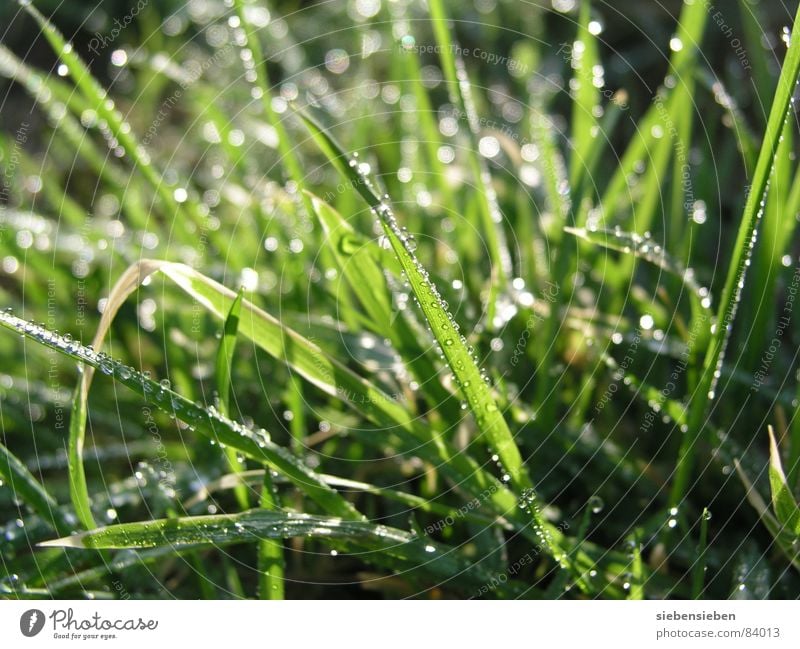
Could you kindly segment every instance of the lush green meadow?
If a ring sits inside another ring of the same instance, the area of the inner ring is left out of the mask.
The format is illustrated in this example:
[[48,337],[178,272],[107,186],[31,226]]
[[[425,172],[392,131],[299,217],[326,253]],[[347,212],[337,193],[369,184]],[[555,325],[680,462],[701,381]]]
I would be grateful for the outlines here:
[[796,106],[800,41],[791,37],[797,2],[645,2],[474,0],[341,0],[315,4],[236,0],[59,3],[33,0],[0,8],[0,306],[0,423],[0,598],[796,598],[800,593],[800,422],[798,404],[800,166]]

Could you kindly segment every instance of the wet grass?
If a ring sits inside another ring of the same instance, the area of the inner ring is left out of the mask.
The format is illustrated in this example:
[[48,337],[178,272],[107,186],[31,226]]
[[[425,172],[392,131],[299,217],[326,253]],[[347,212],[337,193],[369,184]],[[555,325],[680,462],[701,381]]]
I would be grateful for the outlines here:
[[[4,521],[0,595],[4,597],[118,597],[182,597],[665,598],[796,597],[798,586],[800,423],[797,418],[797,215],[800,209],[794,97],[800,65],[800,43],[787,32],[767,51],[756,33],[767,26],[759,4],[727,8],[723,17],[747,40],[747,67],[702,2],[683,4],[678,15],[658,15],[656,44],[629,38],[630,50],[611,48],[621,24],[607,8],[584,1],[516,14],[511,3],[497,3],[490,14],[444,2],[332,4],[290,13],[244,0],[169,13],[153,2],[136,19],[137,29],[97,52],[74,45],[30,3],[23,3],[12,23],[31,28],[31,42],[54,53],[53,70],[0,43],[0,71],[11,97],[28,96],[35,110],[20,115],[3,105],[0,282],[3,367],[0,379],[0,520]],[[643,68],[655,70],[662,83],[642,88]]]

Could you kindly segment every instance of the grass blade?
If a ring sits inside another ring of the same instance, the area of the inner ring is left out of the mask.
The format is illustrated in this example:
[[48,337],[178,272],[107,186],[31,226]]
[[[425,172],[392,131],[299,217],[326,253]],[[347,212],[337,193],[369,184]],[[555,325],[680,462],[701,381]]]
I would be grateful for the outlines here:
[[[485,498],[495,514],[514,522],[515,526],[531,540],[538,541],[537,531],[529,527],[530,518],[519,509],[520,500],[501,482],[492,476],[471,457],[448,444],[428,426],[412,418],[402,404],[324,352],[320,347],[243,298],[238,332],[275,358],[287,363],[292,370],[328,395],[334,396],[378,425],[385,427],[387,436],[405,452],[417,455],[437,467],[457,485],[476,497]],[[93,344],[94,349],[100,349],[119,308],[147,277],[158,271],[218,318],[223,320],[237,294],[186,265],[156,260],[142,260],[126,270],[111,290]],[[90,365],[82,374],[82,399],[86,398],[94,370]],[[555,542],[563,536],[555,526],[547,525],[546,529]]]
[[[346,155],[340,146],[318,125],[306,115],[301,116],[315,141],[331,162],[366,201],[379,221],[404,272],[421,309],[466,400],[480,431],[496,454],[512,485],[528,496],[536,529],[545,530],[538,509],[538,503],[521,456],[508,426],[493,397],[485,376],[478,367],[474,353],[469,348],[448,308],[426,270],[417,259],[407,234],[399,224],[390,205],[376,194],[369,178],[363,176],[357,164],[345,164]],[[551,551],[558,560],[567,560],[560,549],[548,536],[547,541]]]
[[775,517],[742,467],[738,459],[733,461],[738,475],[745,489],[747,500],[756,511],[760,519],[773,538],[776,544],[795,568],[800,572],[800,550],[797,546],[796,536],[788,532]]
[[577,34],[570,53],[571,65],[574,71],[573,78],[575,86],[572,90],[573,101],[572,108],[572,140],[569,175],[570,185],[576,188],[580,186],[591,152],[597,145],[596,139],[599,134],[596,110],[599,108],[601,84],[597,82],[597,71],[600,65],[596,36],[589,29],[591,14],[591,0],[582,0],[581,4]]
[[800,538],[800,509],[787,483],[783,469],[779,449],[776,442],[773,429],[769,425],[768,430],[770,446],[769,480],[770,484],[773,508],[778,522],[796,536]]
[[492,328],[498,292],[505,289],[508,277],[512,272],[511,261],[502,227],[502,214],[498,204],[486,162],[479,154],[478,138],[479,132],[478,115],[472,99],[472,89],[464,62],[457,54],[458,50],[453,40],[446,11],[442,0],[430,0],[428,4],[442,68],[448,87],[451,99],[461,115],[467,121],[470,146],[466,148],[471,170],[474,177],[479,197],[480,213],[492,264],[492,280],[489,286],[489,297],[486,311],[488,324]]
[[692,575],[691,598],[696,600],[701,598],[704,586],[707,560],[708,530],[708,522],[711,517],[709,510],[704,507],[700,520],[700,535],[696,553],[696,557],[692,566]]
[[455,576],[467,584],[483,585],[493,577],[479,567],[463,560],[450,548],[401,530],[368,522],[290,512],[277,512],[257,509],[235,514],[176,518],[115,525],[41,543],[45,547],[104,549],[152,549],[167,546],[178,550],[212,545],[217,547],[238,543],[253,543],[260,539],[315,538],[358,553],[361,558],[367,562],[392,566],[397,570],[424,569],[425,573],[435,578],[451,580]]
[[[230,416],[229,403],[231,391],[231,371],[235,348],[244,289],[240,289],[231,306],[225,321],[216,360],[216,379],[220,413],[226,417]],[[283,548],[280,541],[261,539],[258,544],[259,595],[264,599],[283,599],[284,559]],[[262,477],[261,507],[268,510],[279,509],[278,496],[274,489],[269,469],[265,470]],[[234,448],[226,447],[225,452],[230,466],[235,473],[241,474],[246,468]],[[240,481],[233,489],[237,499],[243,511],[249,508],[248,491],[244,483]]]
[[[715,396],[715,388],[730,333],[739,303],[749,261],[757,234],[765,197],[784,125],[800,72],[800,38],[793,38],[786,55],[777,87],[751,187],[749,191],[718,310],[714,331],[704,361],[703,368],[689,406],[688,433],[682,438],[675,475],[669,498],[670,507],[678,506],[685,497],[690,480],[694,461],[694,446],[701,433],[708,409]],[[800,8],[795,17],[795,27],[800,19]]]
[[210,545],[226,545],[231,543],[254,542],[260,539],[280,539],[298,536],[342,539],[365,538],[389,545],[420,543],[411,534],[365,521],[358,521],[290,512],[279,512],[254,509],[235,514],[186,517],[113,525],[41,543],[42,547],[62,547],[100,549],[151,549],[166,545],[178,548],[194,548]]
[[65,535],[70,533],[74,528],[74,517],[71,521],[69,516],[60,510],[56,501],[40,482],[33,476],[21,460],[16,457],[6,446],[0,443],[0,476],[10,487],[15,498],[23,502],[27,505],[60,534]]
[[[222,335],[216,356],[215,373],[218,404],[217,407],[222,415],[230,418],[231,371],[236,343],[237,332],[243,294],[244,290],[240,289],[228,312],[224,322]],[[226,448],[225,453],[231,468],[234,472],[241,472],[245,470],[244,463],[239,460],[236,450],[232,448]],[[241,484],[233,489],[237,500],[242,509],[249,509],[248,493],[246,488]]]
[[268,463],[285,475],[302,491],[329,513],[348,519],[361,520],[362,516],[353,506],[288,451],[273,442],[265,430],[253,431],[223,416],[213,407],[205,408],[196,404],[168,388],[155,382],[142,373],[124,365],[93,349],[76,343],[33,323],[26,321],[4,311],[0,315],[0,326],[21,334],[45,346],[86,365],[85,377],[91,369],[99,369],[146,399],[164,412],[178,417],[195,429],[211,439],[236,448],[245,455],[261,463]]

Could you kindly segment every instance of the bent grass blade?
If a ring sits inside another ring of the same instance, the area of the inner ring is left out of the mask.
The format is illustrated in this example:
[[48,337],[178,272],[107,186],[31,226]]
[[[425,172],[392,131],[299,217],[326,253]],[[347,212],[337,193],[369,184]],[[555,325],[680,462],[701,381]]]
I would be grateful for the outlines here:
[[[156,382],[134,369],[126,366],[91,348],[76,343],[37,325],[3,311],[0,315],[0,326],[21,334],[45,346],[86,365],[84,376],[99,368],[102,372],[128,387],[167,414],[178,417],[196,430],[213,440],[236,448],[245,455],[258,462],[270,464],[292,481],[295,486],[331,514],[353,520],[360,520],[364,517],[345,499],[318,477],[316,473],[300,462],[294,455],[272,441],[265,430],[251,430],[225,417],[212,407],[204,408]],[[88,394],[89,383],[82,383],[79,387],[79,394],[85,388]]]

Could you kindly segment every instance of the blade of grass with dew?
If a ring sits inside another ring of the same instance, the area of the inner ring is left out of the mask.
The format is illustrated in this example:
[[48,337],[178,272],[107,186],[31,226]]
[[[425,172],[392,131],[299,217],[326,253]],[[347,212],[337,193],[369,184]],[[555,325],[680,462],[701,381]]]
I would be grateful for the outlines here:
[[[82,525],[88,529],[97,527],[91,508],[91,498],[88,491],[83,454],[84,449],[88,394],[84,395],[82,387],[83,382],[79,381],[72,398],[70,414],[68,446],[68,471],[71,499],[77,515]],[[85,370],[81,376],[85,376]]]
[[[258,543],[258,569],[259,575],[258,594],[261,599],[280,600],[284,598],[284,580],[285,564],[283,544],[280,539],[261,539]],[[261,489],[260,506],[263,511],[276,511],[280,509],[280,500],[272,478],[271,472],[268,468],[264,472]]]
[[711,516],[708,508],[704,508],[700,518],[700,532],[698,545],[696,551],[696,556],[692,565],[691,578],[691,598],[695,600],[700,599],[703,593],[707,563],[708,535],[708,527]]
[[601,352],[600,357],[609,369],[614,371],[613,377],[617,380],[621,380],[633,392],[635,396],[643,400],[652,409],[668,417],[682,430],[686,430],[686,408],[682,403],[665,395],[663,390],[649,385],[630,372],[622,370],[614,358],[607,354]]
[[[652,104],[637,124],[636,131],[603,195],[600,205],[604,213],[603,220],[609,225],[615,215],[631,176],[640,162],[649,156],[654,160],[647,184],[648,191],[655,189],[655,198],[648,199],[654,192],[644,194],[648,211],[656,208],[656,199],[661,195],[660,188],[672,144],[673,128],[677,130],[684,119],[692,119],[693,99],[692,95],[693,85],[687,75],[694,75],[696,60],[708,13],[705,4],[684,2],[676,32],[675,46],[670,56],[668,75],[676,82],[674,89],[666,85],[658,90]],[[637,206],[636,214],[637,220],[635,230],[647,229],[637,218],[643,207]],[[648,214],[645,224],[651,220]]]
[[737,149],[741,152],[745,171],[749,178],[754,173],[759,147],[757,138],[735,98],[728,92],[724,84],[709,71],[701,69],[696,72],[701,88],[707,89],[713,96],[715,100],[724,110],[730,122],[727,126],[735,133]]
[[299,196],[307,212],[312,214],[312,206],[307,196],[303,192],[305,174],[283,123],[273,107],[273,99],[270,82],[267,73],[266,62],[258,35],[255,32],[256,28],[251,22],[248,8],[257,5],[249,0],[234,0],[233,5],[238,17],[241,22],[246,42],[246,47],[252,55],[249,59],[254,65],[253,69],[255,73],[255,86],[259,89],[262,107],[267,120],[274,128],[278,137],[278,145],[282,164],[286,167],[289,177],[296,185],[296,189],[300,192]]
[[676,259],[670,256],[658,242],[654,241],[649,237],[617,230],[577,228],[565,227],[564,231],[595,245],[638,257],[678,277],[688,290],[693,303],[693,308],[710,314],[711,297],[707,288],[698,284],[694,271],[686,268]]
[[760,341],[771,340],[775,331],[775,299],[777,279],[782,270],[785,247],[791,240],[791,230],[787,239],[783,238],[787,224],[796,225],[797,219],[786,218],[786,214],[796,214],[789,210],[788,202],[791,189],[791,181],[794,153],[794,120],[787,120],[780,138],[766,195],[760,235],[753,256],[750,272],[752,277],[746,298],[751,307],[749,315],[749,325],[738,332],[742,345],[740,360],[744,368],[756,373],[764,349]]
[[[705,4],[686,2],[683,8],[675,37],[671,41],[673,51],[668,78],[672,79],[675,86],[667,96],[665,88],[660,88],[654,102],[658,117],[650,135],[657,133],[652,149],[647,151],[650,161],[644,176],[635,189],[628,196],[633,198],[623,220],[625,229],[649,233],[660,207],[663,207],[666,221],[665,236],[675,246],[683,236],[687,201],[684,196],[693,197],[691,170],[688,152],[693,118],[695,78],[694,70],[707,15]],[[635,272],[635,257],[624,257],[619,260],[619,270],[612,276],[626,283]],[[670,160],[673,164],[670,201],[665,202],[662,187]],[[620,290],[617,301],[617,308],[623,308],[624,299]]]
[[[211,439],[231,446],[258,462],[271,464],[293,482],[297,487],[326,511],[334,515],[354,520],[362,520],[362,516],[348,501],[318,478],[316,474],[285,449],[273,442],[266,431],[253,431],[223,416],[214,408],[203,408],[168,388],[155,382],[143,374],[112,359],[91,347],[86,347],[31,322],[23,320],[6,312],[0,312],[0,326],[25,336],[44,346],[80,362],[85,366],[83,376],[91,375],[97,368],[143,397],[167,414],[175,415]],[[87,393],[91,383],[91,379],[83,384]]]
[[573,268],[573,256],[571,247],[563,244],[564,240],[562,228],[573,224],[573,210],[569,180],[564,162],[555,141],[556,131],[552,120],[541,105],[536,105],[531,117],[532,138],[541,152],[545,191],[550,209],[553,213],[553,227],[549,233],[551,256],[556,249],[550,280],[558,289],[551,297],[549,307],[550,311],[534,341],[538,348],[537,352],[539,375],[535,383],[535,406],[537,410],[537,417],[545,427],[554,426],[557,403],[553,395],[555,390],[548,374],[554,365],[558,349],[557,334],[562,325],[563,312],[561,305],[569,298],[563,295]]
[[[82,96],[52,77],[44,77],[32,70],[0,44],[0,74],[22,85],[49,119],[56,133],[64,138],[74,148],[73,159],[79,157],[86,162],[98,177],[106,181],[119,200],[124,213],[136,227],[145,228],[149,215],[138,203],[138,178],[125,175],[125,171],[106,153],[101,152],[77,118],[67,112],[65,106],[76,116],[92,112]],[[63,189],[58,188],[55,178],[58,174],[48,175],[50,182],[43,184],[43,191],[59,214],[68,217],[76,228],[81,226],[85,215],[83,209],[78,209]],[[68,166],[72,166],[72,161],[67,161]]]
[[[674,74],[677,78],[677,85],[669,104],[670,113],[665,125],[671,137],[666,138],[674,149],[671,190],[666,218],[668,223],[665,233],[671,246],[677,246],[684,236],[686,213],[691,210],[695,199],[695,193],[692,186],[690,161],[687,152],[690,148],[695,114],[699,109],[695,99],[697,82],[696,71],[701,54],[701,47],[704,30],[709,12],[705,4],[692,1],[684,4],[675,37],[670,41],[671,49],[676,52]],[[636,224],[637,229],[650,230],[652,221]]]
[[493,450],[512,484],[525,498],[530,509],[535,530],[544,536],[544,540],[554,558],[561,563],[566,561],[565,555],[549,534],[540,513],[538,500],[518,449],[502,413],[498,408],[483,374],[478,368],[474,356],[460,333],[459,328],[422,265],[417,259],[405,233],[397,221],[390,206],[373,191],[371,181],[362,175],[358,165],[345,163],[347,156],[339,145],[307,115],[299,113],[312,137],[331,163],[361,195],[373,211],[396,255],[422,311],[463,394],[481,433]]
[[[290,364],[297,373],[326,393],[337,397],[375,423],[401,433],[403,446],[438,467],[459,485],[475,496],[490,494],[489,501],[498,515],[512,517],[519,525],[518,499],[503,485],[490,476],[469,456],[445,443],[439,435],[433,434],[429,427],[413,420],[399,402],[323,352],[318,346],[291,330],[245,300],[242,310],[250,316],[241,318],[239,331],[272,356]],[[163,274],[217,316],[221,318],[228,300],[233,300],[233,293],[184,265],[161,262],[159,269]]]
[[[221,547],[236,543],[254,543],[260,539],[313,538],[359,553],[366,562],[394,566],[398,570],[424,569],[425,573],[440,580],[462,579],[467,585],[480,586],[489,582],[493,574],[461,558],[452,548],[395,528],[368,522],[291,512],[277,512],[256,509],[236,514],[188,517],[119,524],[40,543],[44,547],[55,547],[97,549],[152,549],[166,545],[179,549],[210,546]],[[516,585],[506,582],[505,586],[511,589]]]
[[[423,76],[418,56],[413,47],[406,47],[412,44],[406,39],[414,37],[408,35],[398,43],[402,51],[400,57],[404,65],[405,79],[404,84],[409,92],[413,94],[416,101],[414,117],[418,123],[424,142],[420,143],[424,148],[427,157],[428,169],[436,169],[440,165],[439,156],[439,147],[443,144],[436,117],[436,112],[433,107],[423,82]],[[441,203],[445,206],[450,206],[455,204],[452,190],[446,173],[434,173],[441,198]]]
[[210,544],[221,545],[232,543],[255,542],[260,538],[280,539],[295,536],[313,536],[319,538],[338,538],[373,537],[377,539],[385,538],[387,544],[399,543],[410,544],[418,540],[406,532],[365,521],[292,512],[282,512],[255,509],[233,514],[196,516],[117,524],[41,543],[41,547],[61,547],[99,549],[150,549],[168,545],[179,548],[195,548]]
[[630,536],[627,542],[629,546],[631,555],[631,571],[628,598],[630,600],[641,600],[645,599],[644,585],[645,583],[645,574],[642,556],[641,531],[637,528]]
[[[800,38],[793,38],[790,43],[783,65],[752,184],[748,195],[719,305],[714,331],[704,361],[697,385],[690,401],[688,422],[689,432],[682,437],[675,475],[669,498],[669,507],[677,507],[685,497],[690,481],[694,462],[695,444],[702,432],[704,418],[715,395],[714,390],[744,285],[747,269],[763,208],[763,203],[783,127],[786,120],[800,71]],[[799,8],[794,25],[800,20]]]
[[[248,302],[243,300],[239,332],[274,357],[289,363],[296,372],[327,393],[335,395],[373,421],[387,427],[385,440],[403,452],[423,457],[436,466],[457,485],[486,503],[497,515],[506,519],[523,535],[549,553],[548,540],[555,544],[563,543],[564,535],[560,529],[548,523],[544,525],[544,534],[537,526],[531,526],[530,514],[520,508],[521,503],[529,507],[526,493],[521,500],[509,491],[505,484],[490,476],[472,457],[449,446],[437,435],[431,436],[430,429],[409,418],[405,410],[385,394],[324,353],[315,345]],[[93,345],[98,350],[121,304],[145,278],[158,271],[220,319],[225,317],[236,294],[183,264],[143,260],[127,270],[111,291]],[[607,551],[587,543],[578,554],[575,569],[580,574],[589,570]],[[295,482],[285,466],[274,466]],[[237,442],[220,438],[221,442],[240,448]],[[375,440],[373,435],[367,441],[384,446],[384,440]],[[615,570],[619,563],[611,563],[606,570]],[[583,588],[582,578],[578,577],[575,582]],[[616,592],[615,584],[609,584],[610,592]],[[235,429],[242,427],[230,422]]]
[[[528,527],[529,519],[519,511],[519,499],[502,483],[490,475],[470,456],[449,445],[427,426],[411,417],[402,404],[323,352],[318,346],[244,299],[238,332],[252,341],[271,356],[286,363],[298,374],[327,394],[336,397],[377,424],[386,427],[388,436],[395,430],[401,447],[438,467],[458,485],[474,496],[485,498],[497,515],[513,520],[521,531],[533,540],[538,539],[536,531]],[[218,318],[223,319],[228,312],[236,294],[186,265],[156,260],[142,260],[126,270],[111,290],[92,346],[100,350],[106,334],[120,307],[145,279],[158,271]],[[92,370],[88,367],[82,376],[83,400],[92,378]],[[561,537],[560,531],[550,525],[550,534],[557,539]]]
[[391,335],[392,310],[391,299],[387,291],[381,289],[385,284],[383,273],[375,257],[369,241],[359,235],[353,228],[332,206],[313,194],[306,192],[311,201],[314,213],[321,224],[327,240],[341,271],[347,279],[350,286],[369,317],[377,332],[386,338]]
[[581,172],[577,184],[571,184],[571,190],[577,210],[574,220],[575,223],[585,223],[590,212],[598,189],[596,182],[598,168],[605,152],[610,148],[618,124],[627,107],[628,97],[626,92],[620,90],[613,95],[609,103],[604,106],[602,119],[598,125],[600,135],[594,138],[593,142],[581,164]]
[[[574,560],[577,554],[586,538],[591,520],[592,509],[597,501],[593,498],[587,503],[580,520],[579,526],[575,534],[572,546],[569,550],[569,556]],[[565,571],[561,571],[553,578],[552,582],[548,587],[546,595],[548,599],[557,599],[570,589],[569,578],[569,573]]]
[[472,99],[472,90],[464,62],[457,53],[444,4],[439,0],[430,0],[428,5],[442,69],[448,88],[451,101],[457,108],[461,117],[466,119],[470,143],[466,151],[478,194],[482,226],[486,237],[492,266],[487,307],[487,323],[490,328],[494,327],[494,318],[498,294],[505,289],[508,278],[512,272],[511,261],[502,227],[502,215],[486,162],[479,154],[478,138],[480,128],[477,112]]
[[[114,187],[123,188],[126,183],[125,174],[116,164],[100,151],[91,138],[86,137],[86,131],[73,115],[79,115],[90,108],[82,96],[53,77],[43,77],[28,66],[4,46],[0,44],[0,75],[21,85],[36,102],[38,107],[44,112],[66,140],[74,146],[76,151],[90,166],[98,176],[103,177]],[[65,108],[70,108],[72,116]]]
[[[376,246],[353,230],[352,226],[333,208],[320,198],[309,193],[314,212],[320,221],[341,272],[369,316],[377,332],[389,339],[400,354],[408,360],[409,367],[420,382],[426,385],[425,397],[432,405],[445,409],[444,416],[457,416],[455,409],[446,407],[451,395],[436,378],[437,374],[436,368],[428,358],[419,342],[418,337],[400,313],[392,313],[391,297],[387,290],[380,290],[386,283],[376,252]],[[398,265],[396,274],[403,272]],[[385,263],[386,254],[379,261]]]

